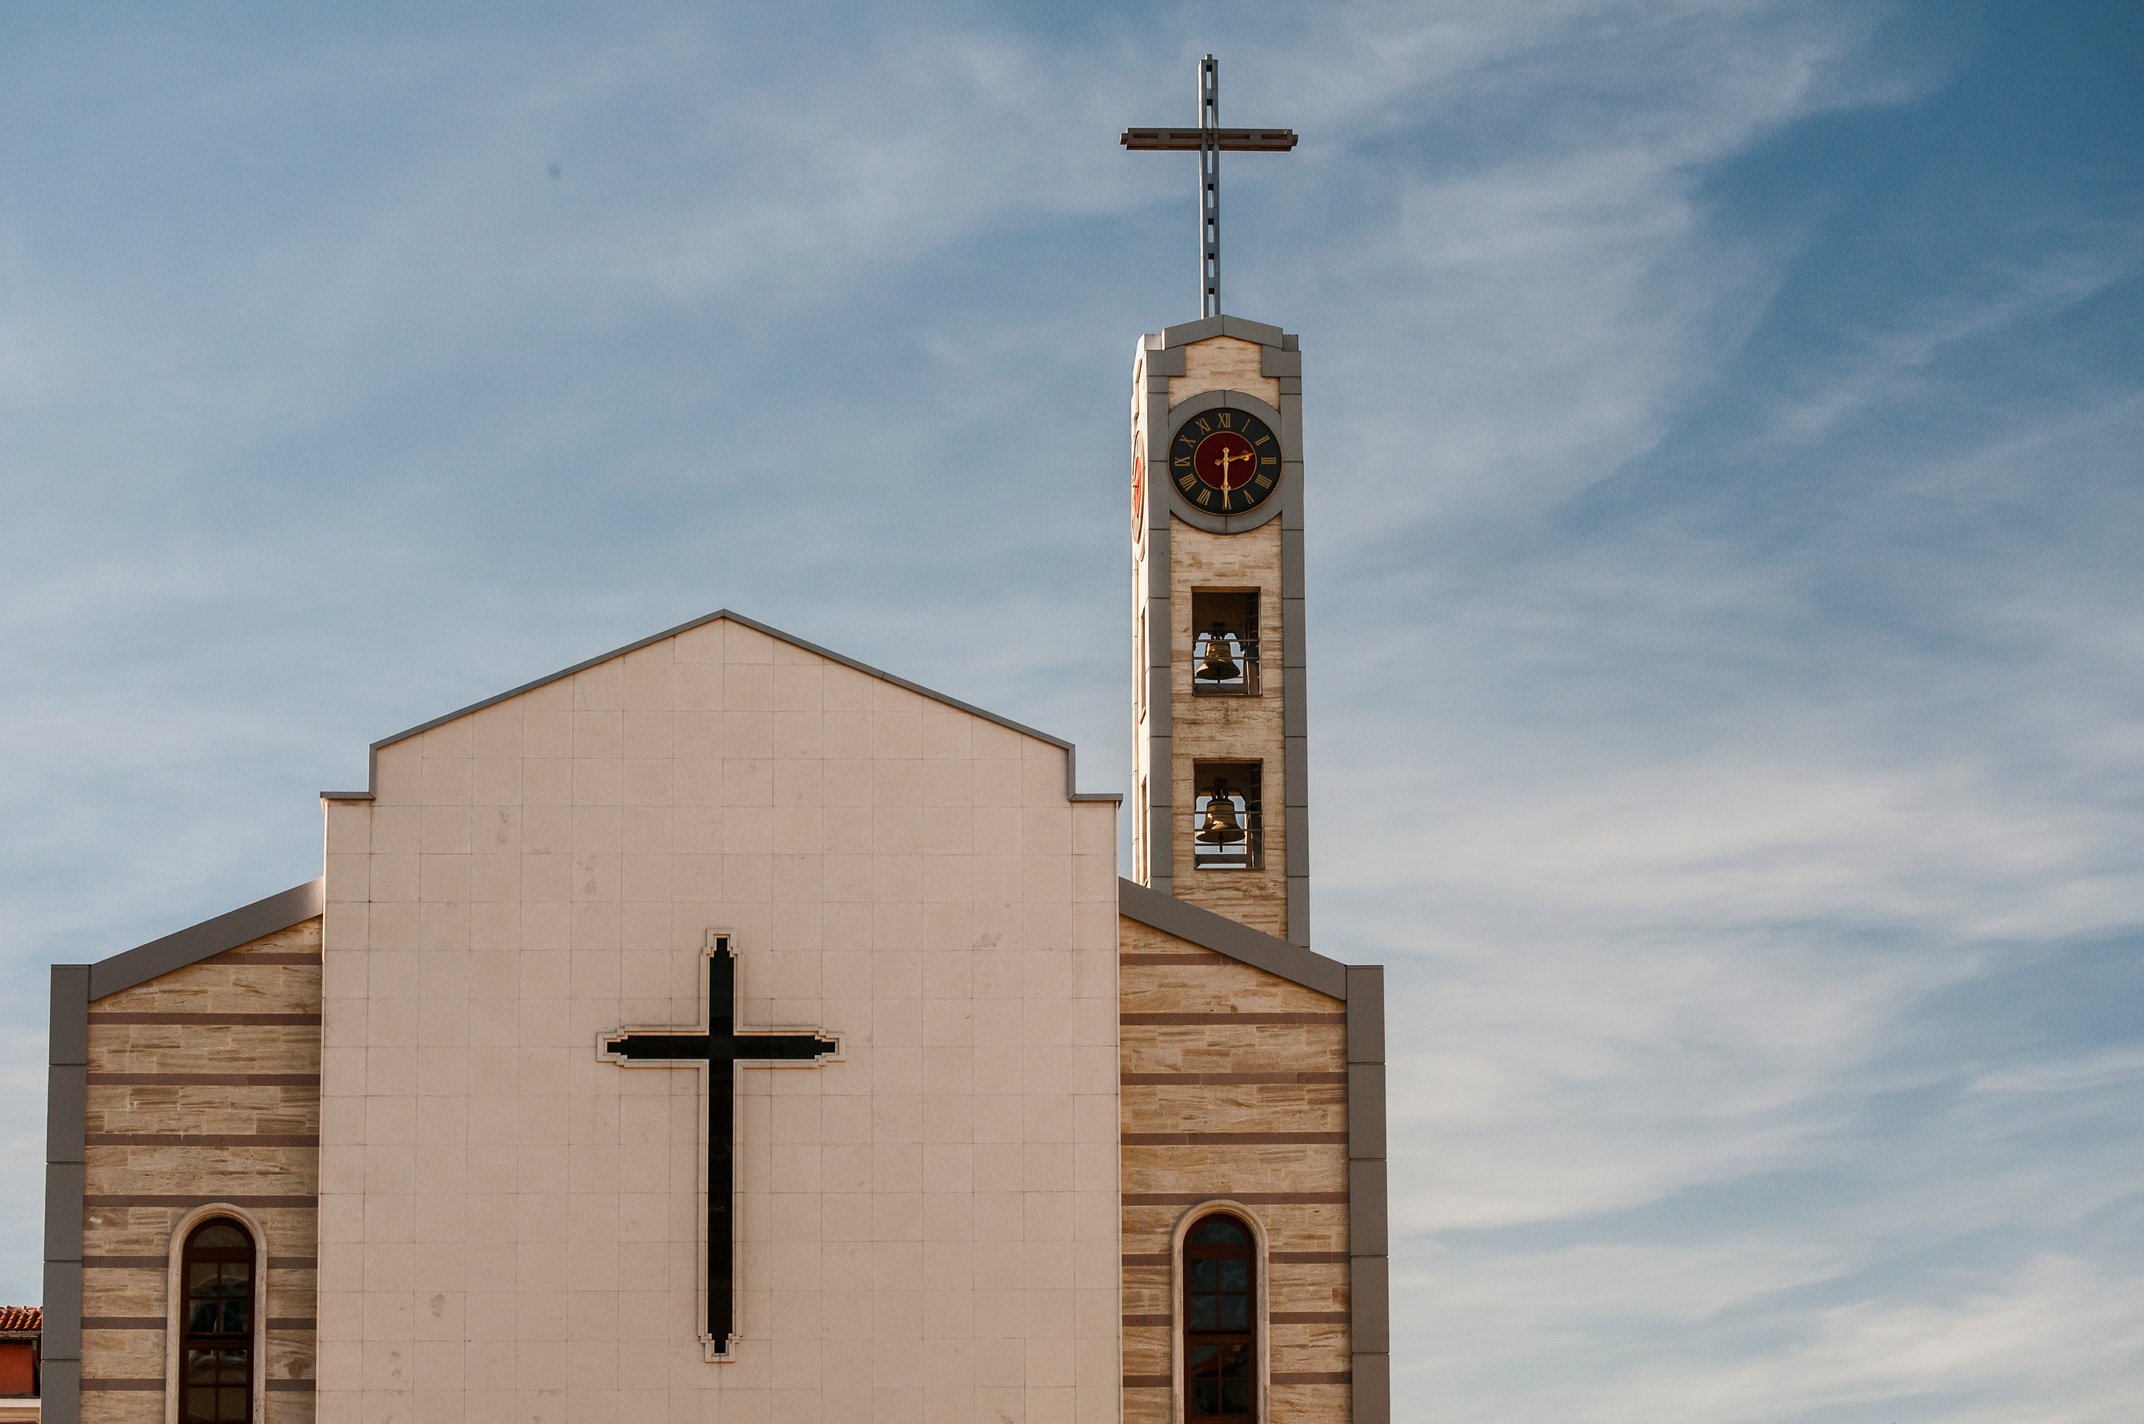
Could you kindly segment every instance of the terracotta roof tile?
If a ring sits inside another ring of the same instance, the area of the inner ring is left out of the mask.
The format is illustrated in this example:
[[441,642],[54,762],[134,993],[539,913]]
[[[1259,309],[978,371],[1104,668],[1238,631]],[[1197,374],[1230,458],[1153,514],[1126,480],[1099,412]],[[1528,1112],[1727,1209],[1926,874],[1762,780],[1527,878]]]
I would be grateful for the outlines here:
[[36,1331],[41,1331],[41,1306],[0,1306],[0,1332],[14,1333]]

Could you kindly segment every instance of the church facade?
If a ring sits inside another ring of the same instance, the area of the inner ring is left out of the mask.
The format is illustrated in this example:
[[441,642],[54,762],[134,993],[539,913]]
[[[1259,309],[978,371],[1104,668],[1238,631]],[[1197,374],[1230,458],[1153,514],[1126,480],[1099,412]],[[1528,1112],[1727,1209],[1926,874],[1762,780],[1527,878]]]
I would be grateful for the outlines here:
[[326,795],[323,876],[109,959],[53,968],[45,1288],[45,1417],[56,1424],[815,1421],[1383,1424],[1389,1417],[1382,974],[1310,947],[1298,347],[1279,329],[1218,315],[1143,338],[1133,376],[1134,866],[1117,865],[1119,797],[1078,792],[1069,744],[723,611],[376,743],[365,789]]

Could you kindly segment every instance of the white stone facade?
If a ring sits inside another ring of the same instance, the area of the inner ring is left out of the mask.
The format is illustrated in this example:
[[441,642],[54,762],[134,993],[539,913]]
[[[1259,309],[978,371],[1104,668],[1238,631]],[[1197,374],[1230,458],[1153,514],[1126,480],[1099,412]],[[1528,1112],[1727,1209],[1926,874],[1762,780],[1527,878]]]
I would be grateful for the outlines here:
[[[1067,797],[1066,749],[733,621],[718,618],[379,749],[372,800],[328,802],[318,1392],[321,1424],[719,1421],[723,1424],[1117,1420],[1120,1410],[1116,807]],[[843,1061],[808,1070],[740,1069],[740,1344],[728,1363],[702,1357],[700,1073],[600,1063],[595,1039],[622,1026],[699,1024],[702,951],[711,928],[737,937],[741,1025],[819,1027],[844,1039]]]

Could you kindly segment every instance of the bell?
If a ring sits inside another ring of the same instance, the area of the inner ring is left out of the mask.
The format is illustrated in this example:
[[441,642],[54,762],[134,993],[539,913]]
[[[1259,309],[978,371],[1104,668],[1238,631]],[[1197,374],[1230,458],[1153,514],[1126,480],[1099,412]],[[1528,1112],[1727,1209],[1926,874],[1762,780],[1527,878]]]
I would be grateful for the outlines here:
[[1244,834],[1233,799],[1225,782],[1216,782],[1209,796],[1202,823],[1194,835],[1195,842],[1211,845],[1225,845],[1243,841]]
[[1238,663],[1230,657],[1230,641],[1224,626],[1217,624],[1208,634],[1202,659],[1195,673],[1195,680],[1222,682],[1235,680],[1242,676],[1242,670]]

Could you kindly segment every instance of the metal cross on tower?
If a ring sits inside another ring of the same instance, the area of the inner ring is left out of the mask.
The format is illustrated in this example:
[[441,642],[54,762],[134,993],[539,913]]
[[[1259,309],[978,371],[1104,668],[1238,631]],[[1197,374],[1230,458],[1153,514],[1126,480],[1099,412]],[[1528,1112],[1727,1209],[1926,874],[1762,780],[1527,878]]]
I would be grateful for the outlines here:
[[1218,126],[1218,64],[1210,53],[1200,63],[1198,75],[1199,126],[1194,129],[1124,129],[1121,144],[1130,150],[1195,151],[1200,155],[1200,255],[1201,316],[1220,315],[1219,250],[1219,154],[1224,151],[1287,152],[1297,144],[1297,135],[1290,129],[1223,129]]

